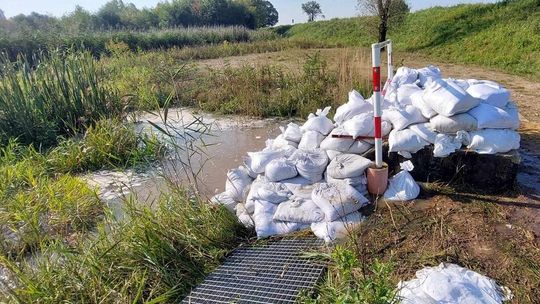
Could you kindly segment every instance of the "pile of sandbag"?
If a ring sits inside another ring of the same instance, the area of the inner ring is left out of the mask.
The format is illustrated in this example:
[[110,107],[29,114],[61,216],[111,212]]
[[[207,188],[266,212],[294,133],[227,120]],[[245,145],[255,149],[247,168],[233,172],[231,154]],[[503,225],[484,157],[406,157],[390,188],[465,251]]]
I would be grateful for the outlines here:
[[[365,171],[372,165],[372,161],[360,156],[373,147],[374,126],[372,100],[365,100],[357,91],[351,91],[347,103],[336,109],[333,121],[328,118],[330,107],[318,110],[310,115],[302,126],[293,123],[281,128],[281,134],[274,139],[267,140],[264,150],[248,153],[243,165],[228,172],[225,191],[212,198],[212,202],[222,204],[234,213],[245,226],[254,227],[259,238],[310,228],[319,237],[329,242],[340,238],[359,225],[363,218],[359,210],[368,203]],[[397,152],[407,157],[429,145],[435,145],[434,156],[443,157],[464,146],[479,153],[493,153],[506,152],[519,147],[519,134],[515,131],[519,126],[519,115],[515,104],[509,101],[509,91],[492,81],[443,79],[438,68],[430,66],[422,69],[400,68],[387,89],[387,93],[383,101],[382,136],[388,136],[390,152]],[[414,168],[411,162],[401,163],[402,170],[390,179],[389,186],[384,196],[387,200],[412,200],[418,196],[420,189],[409,172]]]

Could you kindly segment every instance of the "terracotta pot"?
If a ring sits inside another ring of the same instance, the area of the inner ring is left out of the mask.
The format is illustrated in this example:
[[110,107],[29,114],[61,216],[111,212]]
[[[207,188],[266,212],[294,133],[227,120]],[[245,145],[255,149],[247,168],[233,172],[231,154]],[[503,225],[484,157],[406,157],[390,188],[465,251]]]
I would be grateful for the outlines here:
[[369,193],[376,195],[383,195],[387,188],[388,184],[388,165],[384,162],[382,168],[377,168],[373,166],[367,169],[367,180],[368,184],[367,185]]

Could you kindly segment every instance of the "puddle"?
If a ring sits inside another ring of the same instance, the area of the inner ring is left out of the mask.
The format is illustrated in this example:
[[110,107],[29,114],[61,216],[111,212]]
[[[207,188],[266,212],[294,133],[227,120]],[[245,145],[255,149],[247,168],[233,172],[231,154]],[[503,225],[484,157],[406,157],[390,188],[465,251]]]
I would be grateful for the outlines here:
[[517,180],[520,186],[530,191],[529,195],[534,197],[540,200],[540,157],[536,155],[531,151],[527,149],[521,149],[520,152],[521,158],[522,160],[517,177]]

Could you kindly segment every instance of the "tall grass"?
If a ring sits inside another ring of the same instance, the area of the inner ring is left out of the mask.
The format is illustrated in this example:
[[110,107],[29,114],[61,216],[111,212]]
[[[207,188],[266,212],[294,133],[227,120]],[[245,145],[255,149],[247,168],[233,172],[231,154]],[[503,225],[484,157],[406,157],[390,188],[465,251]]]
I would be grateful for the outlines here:
[[5,54],[0,58],[0,110],[0,142],[6,143],[10,138],[17,138],[20,143],[50,146],[56,143],[58,136],[71,134],[92,124],[97,120],[104,117],[117,117],[122,111],[122,105],[116,91],[110,87],[105,85],[100,78],[102,72],[89,53],[66,53],[55,52],[37,59],[37,65],[32,65],[22,55],[16,62],[11,62]]

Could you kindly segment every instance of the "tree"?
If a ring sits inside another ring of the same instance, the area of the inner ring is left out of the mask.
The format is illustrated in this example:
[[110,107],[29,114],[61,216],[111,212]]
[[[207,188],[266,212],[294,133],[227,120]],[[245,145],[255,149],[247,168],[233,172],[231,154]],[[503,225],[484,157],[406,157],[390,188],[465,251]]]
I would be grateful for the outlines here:
[[302,3],[302,8],[304,12],[308,15],[308,22],[312,22],[313,21],[320,15],[322,15],[322,11],[320,5],[320,4],[315,1],[310,1],[303,4]]
[[358,5],[361,10],[363,10],[366,15],[370,15],[377,16],[377,26],[379,42],[385,41],[388,30],[401,24],[410,10],[407,0],[358,0]]

